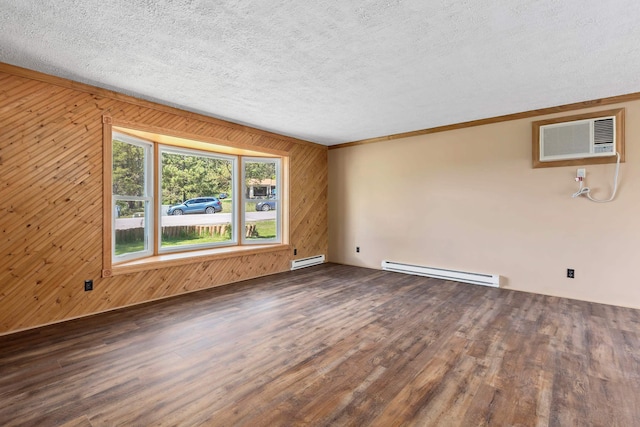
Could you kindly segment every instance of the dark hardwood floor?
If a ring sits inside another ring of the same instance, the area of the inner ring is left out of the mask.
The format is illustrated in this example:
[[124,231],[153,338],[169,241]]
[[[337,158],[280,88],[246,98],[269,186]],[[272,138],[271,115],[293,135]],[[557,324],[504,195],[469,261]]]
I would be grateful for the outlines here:
[[367,426],[640,426],[640,311],[623,308],[352,267],[329,264],[222,287],[64,323],[0,337],[0,426],[149,426],[153,425],[270,426]]

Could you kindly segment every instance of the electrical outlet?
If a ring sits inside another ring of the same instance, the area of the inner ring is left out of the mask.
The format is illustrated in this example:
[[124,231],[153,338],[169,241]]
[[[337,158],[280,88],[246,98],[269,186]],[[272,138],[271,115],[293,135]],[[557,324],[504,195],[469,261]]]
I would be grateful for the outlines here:
[[297,255],[297,248],[294,248],[294,254],[293,252],[294,256]]
[[580,168],[578,169],[577,170],[577,178],[586,178],[586,168]]
[[573,278],[571,279],[575,278],[575,274],[574,269],[567,269],[567,278]]
[[84,284],[84,288],[85,292],[88,291],[92,291],[93,289],[93,280],[85,280]]
[[356,247],[356,253],[359,253],[360,251],[360,247],[358,247],[360,246]]

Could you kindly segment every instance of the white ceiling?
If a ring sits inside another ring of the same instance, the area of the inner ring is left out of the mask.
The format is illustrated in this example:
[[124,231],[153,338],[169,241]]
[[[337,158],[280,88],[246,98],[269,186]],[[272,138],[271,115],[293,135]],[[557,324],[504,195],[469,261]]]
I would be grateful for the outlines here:
[[356,1],[334,0],[138,0],[0,0],[0,61],[32,69],[270,131],[329,145],[640,91],[640,2],[636,0],[493,0],[376,0]]

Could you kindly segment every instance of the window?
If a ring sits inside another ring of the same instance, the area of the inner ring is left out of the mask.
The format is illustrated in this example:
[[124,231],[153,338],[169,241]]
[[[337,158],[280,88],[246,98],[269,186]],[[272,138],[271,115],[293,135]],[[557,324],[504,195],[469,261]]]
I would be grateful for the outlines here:
[[234,210],[233,198],[218,199],[219,194],[235,194],[234,189],[237,159],[235,157],[192,150],[160,146],[159,167],[159,182],[161,183],[160,228],[159,232],[160,240],[159,253],[188,249],[235,244],[237,240],[235,232],[237,220]]
[[126,135],[115,133],[113,137],[112,152],[112,197],[114,217],[113,222],[113,256],[114,262],[151,255],[153,251],[153,218],[151,211],[153,204],[153,195],[152,178],[153,174],[152,157],[152,144]]
[[243,237],[243,243],[260,242],[267,242],[272,243],[279,242],[280,231],[279,202],[278,197],[279,193],[278,188],[280,169],[280,159],[243,158],[242,164],[244,189],[242,193],[243,199],[243,216],[246,227],[246,232]]
[[283,243],[283,186],[283,156],[160,135],[126,128],[113,127],[105,120],[105,157],[112,159],[105,171],[105,185],[111,185],[111,193],[105,195],[105,219],[105,232],[111,235],[105,239],[104,276],[112,275],[111,266],[139,264],[139,260],[159,256],[186,253],[190,251],[220,249],[226,254],[234,247],[247,249]]

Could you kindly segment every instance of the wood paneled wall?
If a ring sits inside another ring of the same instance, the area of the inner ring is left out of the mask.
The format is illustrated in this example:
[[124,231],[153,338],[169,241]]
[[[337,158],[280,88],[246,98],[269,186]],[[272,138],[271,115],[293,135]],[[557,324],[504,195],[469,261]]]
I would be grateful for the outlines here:
[[[287,270],[293,257],[289,250],[240,256],[101,279],[102,257],[102,173],[102,115],[108,113],[115,119],[201,136],[256,149],[269,148],[288,152],[290,161],[290,245],[298,250],[297,258],[327,253],[327,147],[206,117],[0,63],[0,334],[86,315]],[[94,291],[84,293],[83,284],[86,279],[94,280]]]

